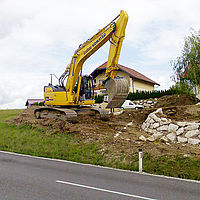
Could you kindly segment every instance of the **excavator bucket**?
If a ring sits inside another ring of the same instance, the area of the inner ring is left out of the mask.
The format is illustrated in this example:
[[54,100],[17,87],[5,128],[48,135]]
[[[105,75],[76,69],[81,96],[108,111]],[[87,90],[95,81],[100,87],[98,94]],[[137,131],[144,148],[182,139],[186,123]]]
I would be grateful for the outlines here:
[[108,104],[106,108],[120,108],[126,99],[129,92],[129,86],[128,82],[125,78],[119,77],[115,77],[117,78],[107,80],[104,86],[106,88],[108,95]]

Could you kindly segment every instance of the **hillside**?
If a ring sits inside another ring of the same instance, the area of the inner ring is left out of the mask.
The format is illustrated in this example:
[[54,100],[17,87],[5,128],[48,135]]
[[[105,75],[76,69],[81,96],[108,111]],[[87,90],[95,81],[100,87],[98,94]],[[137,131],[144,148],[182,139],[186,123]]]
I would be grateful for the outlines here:
[[[78,123],[73,124],[59,119],[35,119],[33,115],[34,108],[31,109],[25,110],[14,118],[12,118],[7,126],[12,128],[16,133],[9,137],[16,137],[20,134],[20,149],[18,146],[12,147],[8,145],[4,145],[1,149],[14,151],[31,154],[71,160],[79,162],[84,162],[108,166],[133,170],[138,170],[138,149],[142,148],[144,155],[144,170],[151,173],[163,174],[168,175],[187,178],[191,178],[200,180],[200,145],[196,145],[176,143],[170,141],[166,142],[159,140],[153,142],[140,140],[139,138],[142,134],[146,137],[147,133],[141,129],[142,124],[146,119],[148,115],[158,108],[138,110],[125,111],[121,114],[116,112],[108,121],[103,121],[93,118],[85,116],[78,119]],[[167,117],[173,120],[195,122],[199,121],[199,117],[200,105],[185,105],[183,106],[162,107],[163,111]],[[22,129],[27,139],[20,133]],[[37,136],[38,149],[36,144],[35,144]],[[30,149],[32,145],[36,149]],[[30,140],[33,136],[33,141]]]

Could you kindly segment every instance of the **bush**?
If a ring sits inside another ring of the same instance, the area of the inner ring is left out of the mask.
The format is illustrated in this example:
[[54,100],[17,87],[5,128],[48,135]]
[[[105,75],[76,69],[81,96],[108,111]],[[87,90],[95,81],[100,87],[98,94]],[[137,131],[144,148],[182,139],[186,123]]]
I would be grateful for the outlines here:
[[180,87],[174,86],[169,89],[167,90],[149,91],[138,91],[134,93],[132,93],[130,92],[127,97],[127,100],[135,100],[146,99],[155,98],[159,98],[166,95],[181,94],[187,94],[191,95],[193,94],[189,91],[191,90],[186,90],[185,88],[185,90],[178,88]]

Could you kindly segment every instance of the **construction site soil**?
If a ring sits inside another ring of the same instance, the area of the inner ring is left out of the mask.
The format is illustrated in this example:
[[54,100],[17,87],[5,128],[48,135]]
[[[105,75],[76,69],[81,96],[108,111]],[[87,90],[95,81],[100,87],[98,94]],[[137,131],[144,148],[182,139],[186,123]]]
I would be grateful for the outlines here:
[[155,106],[155,108],[138,110],[125,110],[123,113],[116,115],[111,114],[109,120],[104,121],[87,116],[78,117],[78,123],[70,123],[64,120],[58,119],[36,119],[33,114],[35,107],[32,107],[23,111],[20,115],[9,121],[9,123],[13,123],[17,125],[25,124],[40,128],[45,127],[45,130],[44,134],[53,134],[57,133],[64,134],[75,134],[79,142],[87,144],[91,142],[96,142],[99,146],[99,151],[103,153],[105,157],[109,160],[114,158],[118,158],[122,154],[126,155],[126,159],[130,160],[133,154],[137,153],[139,148],[142,148],[144,152],[148,152],[154,157],[158,157],[162,155],[175,155],[180,154],[195,158],[199,158],[200,154],[200,145],[165,143],[160,141],[150,142],[139,140],[139,136],[143,135],[146,136],[146,133],[140,127],[150,113],[154,111],[159,107],[162,107],[164,114],[166,114],[168,118],[179,121],[191,121],[200,122],[200,105],[196,105],[197,100],[184,95],[172,95],[160,98],[158,102]]

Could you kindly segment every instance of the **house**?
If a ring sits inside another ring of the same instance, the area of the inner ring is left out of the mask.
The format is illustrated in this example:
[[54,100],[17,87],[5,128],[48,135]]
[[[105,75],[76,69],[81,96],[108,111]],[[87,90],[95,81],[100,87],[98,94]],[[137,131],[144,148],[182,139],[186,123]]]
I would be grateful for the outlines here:
[[[159,84],[142,74],[133,69],[126,67],[122,65],[118,64],[118,67],[119,69],[117,73],[117,76],[124,77],[128,80],[129,84],[129,90],[130,92],[143,91],[153,91],[155,85],[160,86]],[[107,62],[106,62],[94,70],[91,74],[92,77],[93,75],[94,82],[95,88],[94,86],[95,94],[96,95],[100,95],[98,94],[104,95],[105,93],[105,89],[103,85],[102,84],[104,79],[106,67]]]
[[45,100],[43,99],[27,99],[25,106],[27,106],[27,108],[30,108],[33,104],[42,102]]

